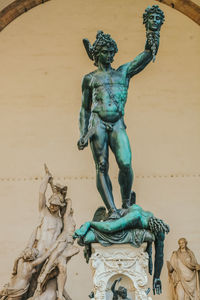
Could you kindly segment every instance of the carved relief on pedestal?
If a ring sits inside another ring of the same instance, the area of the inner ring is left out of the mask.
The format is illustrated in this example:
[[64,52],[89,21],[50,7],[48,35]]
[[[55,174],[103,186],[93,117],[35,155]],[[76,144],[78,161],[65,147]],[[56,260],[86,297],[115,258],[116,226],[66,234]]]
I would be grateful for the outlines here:
[[[145,251],[146,247],[146,244],[142,244],[141,248],[136,248],[131,246],[127,244],[121,245],[113,245],[109,247],[104,247],[98,244],[93,244],[92,247],[91,265],[93,272],[93,277],[95,300],[105,300],[110,299],[110,287],[117,274],[121,277],[125,285],[127,285],[128,294],[131,299],[140,300],[150,300],[152,299],[146,295],[148,281],[147,276],[148,259],[148,255]],[[131,284],[128,283],[131,281]]]

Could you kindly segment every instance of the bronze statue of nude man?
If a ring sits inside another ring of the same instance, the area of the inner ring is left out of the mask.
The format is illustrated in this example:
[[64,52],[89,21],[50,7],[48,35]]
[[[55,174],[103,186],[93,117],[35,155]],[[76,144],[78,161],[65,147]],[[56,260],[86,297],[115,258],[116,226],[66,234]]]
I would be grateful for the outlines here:
[[[117,70],[110,67],[115,55],[118,51],[117,45],[110,35],[99,31],[96,36],[96,40],[92,46],[87,39],[82,40],[90,59],[95,61],[96,70],[84,76],[82,86],[82,104],[80,112],[79,124],[80,130],[80,138],[78,142],[78,149],[82,150],[87,146],[89,138],[96,167],[96,176],[97,188],[102,198],[111,218],[115,218],[120,217],[115,205],[112,192],[112,185],[108,173],[109,164],[108,159],[109,154],[108,151],[110,147],[115,156],[119,169],[119,176],[118,178],[120,186],[122,201],[122,207],[127,208],[130,204],[131,192],[133,180],[133,172],[131,162],[131,149],[124,122],[124,111],[130,79],[145,68],[153,58],[152,39],[148,39],[148,34],[145,50],[132,61],[121,66]],[[159,31],[164,19],[164,15],[157,5],[154,10],[146,11],[144,20],[153,24],[154,29]],[[158,50],[159,42],[159,38],[155,41],[154,48],[154,57]],[[156,18],[150,19],[149,17],[156,14]]]

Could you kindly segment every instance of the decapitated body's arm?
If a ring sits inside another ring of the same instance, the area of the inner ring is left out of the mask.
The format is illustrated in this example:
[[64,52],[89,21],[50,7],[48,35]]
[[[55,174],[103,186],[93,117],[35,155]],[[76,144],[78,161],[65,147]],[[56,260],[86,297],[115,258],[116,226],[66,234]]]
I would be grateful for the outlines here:
[[[80,138],[81,139],[87,132],[89,123],[89,119],[91,114],[91,106],[92,100],[91,89],[89,84],[91,79],[90,75],[86,75],[83,79],[82,88],[82,102],[79,119]],[[84,147],[82,149],[81,144],[79,141],[78,146],[79,150],[82,150]]]
[[64,217],[64,219],[66,215],[67,216],[71,213],[72,205],[72,200],[69,198],[67,198],[67,207]]
[[164,244],[165,234],[161,232],[160,232],[156,235],[155,246],[155,258],[154,267],[153,286],[153,290],[154,294],[161,294],[162,292],[162,287],[160,279],[160,275],[162,270],[163,265],[164,253]]

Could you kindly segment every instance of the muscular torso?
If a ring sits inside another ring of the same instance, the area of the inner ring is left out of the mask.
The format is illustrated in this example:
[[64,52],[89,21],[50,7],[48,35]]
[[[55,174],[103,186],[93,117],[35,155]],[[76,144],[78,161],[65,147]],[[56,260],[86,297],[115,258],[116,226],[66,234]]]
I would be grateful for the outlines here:
[[98,70],[88,75],[91,77],[90,85],[92,96],[92,107],[90,111],[98,113],[100,117],[103,121],[110,122],[115,122],[120,119],[124,112],[124,108],[127,98],[128,84],[129,82],[124,72],[117,70],[111,69],[108,71],[102,71]]
[[37,245],[37,249],[39,250],[40,255],[44,253],[44,251],[45,251],[51,247],[61,232],[63,225],[63,224],[62,220],[60,216],[51,214],[47,207],[45,207],[42,212],[41,220],[41,224],[38,228],[37,236],[36,238],[38,241]]
[[69,241],[73,242],[73,236],[75,229],[76,225],[73,217],[71,214],[66,217],[65,216],[64,223],[64,227],[62,232],[59,237],[59,240],[66,240],[68,243]]

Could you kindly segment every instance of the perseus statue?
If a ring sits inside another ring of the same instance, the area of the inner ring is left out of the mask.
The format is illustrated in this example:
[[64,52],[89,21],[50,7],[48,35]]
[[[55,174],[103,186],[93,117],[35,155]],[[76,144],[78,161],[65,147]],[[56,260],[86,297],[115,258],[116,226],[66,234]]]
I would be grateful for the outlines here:
[[94,65],[98,68],[96,70],[84,76],[82,84],[82,104],[80,112],[79,124],[80,130],[80,138],[78,142],[78,149],[83,150],[88,144],[88,140],[90,140],[90,144],[96,167],[96,178],[97,188],[109,213],[110,218],[120,218],[119,213],[115,205],[112,190],[112,185],[108,174],[109,162],[108,160],[110,147],[115,156],[119,169],[119,174],[118,179],[120,187],[122,200],[122,208],[128,208],[130,205],[133,180],[133,171],[131,163],[131,149],[124,122],[124,108],[126,103],[128,90],[130,79],[144,69],[155,58],[159,45],[159,32],[164,20],[164,14],[156,4],[144,10],[143,21],[146,27],[146,33],[147,37],[144,51],[137,56],[134,60],[122,65],[118,69],[113,69],[111,65],[118,50],[116,42],[107,34],[102,31],[97,32],[96,40],[92,46],[88,39],[83,39],[84,46],[90,59],[94,61]]

